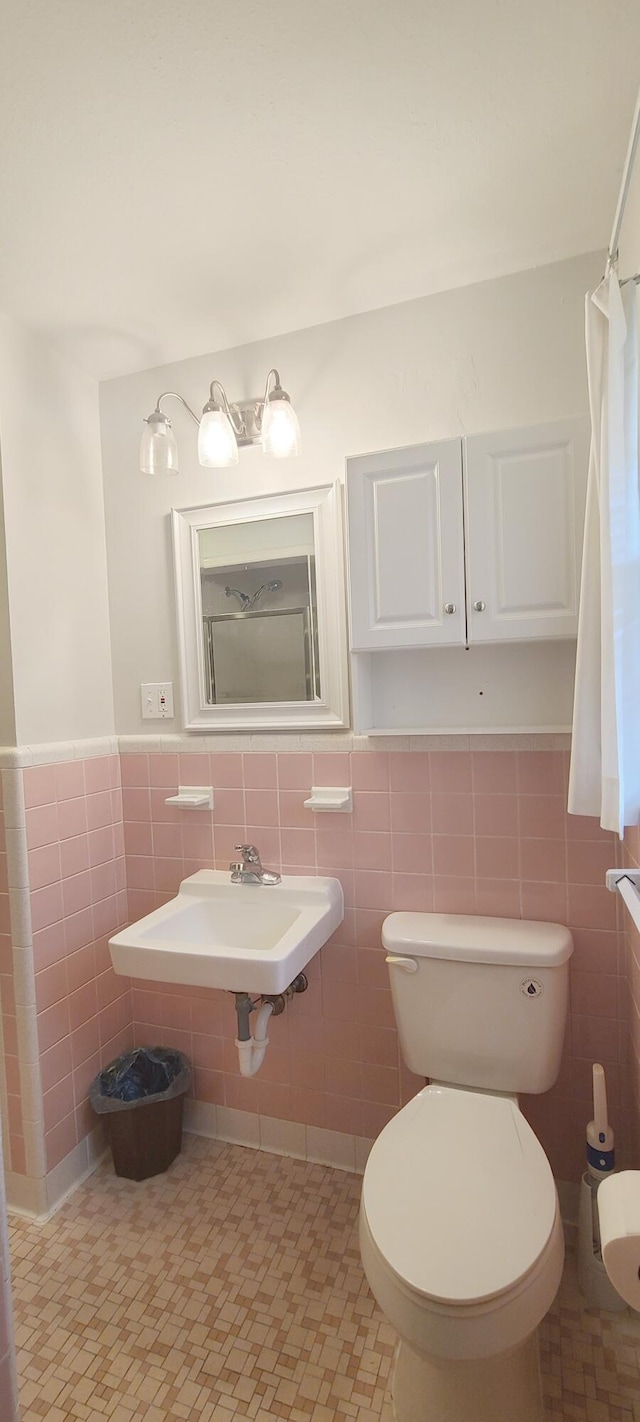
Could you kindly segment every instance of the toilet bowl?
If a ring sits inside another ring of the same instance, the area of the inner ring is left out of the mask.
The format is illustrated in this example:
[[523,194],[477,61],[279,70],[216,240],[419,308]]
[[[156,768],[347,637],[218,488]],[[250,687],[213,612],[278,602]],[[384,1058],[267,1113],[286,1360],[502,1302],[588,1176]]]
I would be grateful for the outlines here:
[[452,1072],[452,1079],[432,1081],[391,1120],[374,1143],[364,1172],[359,1229],[363,1266],[375,1298],[399,1336],[392,1388],[397,1422],[540,1422],[543,1417],[536,1329],[553,1302],[563,1271],[564,1241],[556,1187],[544,1149],[518,1107],[517,1090],[547,1090],[557,1074],[565,1015],[568,962],[572,949],[571,935],[562,926],[437,915],[397,914],[386,920],[383,931],[402,1052],[411,1067],[433,1077],[435,1063]]
[[360,1244],[365,1270],[382,1309],[399,1334],[417,1351],[452,1360],[485,1358],[518,1347],[536,1328],[555,1298],[563,1267],[564,1245],[555,1184],[545,1153],[513,1099],[433,1084],[427,1087],[393,1119],[374,1143],[364,1176],[360,1220]]
[[544,1152],[513,1098],[432,1083],[390,1122],[373,1146],[364,1176],[359,1229],[362,1261],[376,1300],[401,1338],[393,1385],[396,1413],[401,1422],[453,1420],[481,1422],[513,1416],[519,1422],[538,1422],[542,1410],[535,1330],[553,1302],[562,1274],[565,1247],[555,1184]]

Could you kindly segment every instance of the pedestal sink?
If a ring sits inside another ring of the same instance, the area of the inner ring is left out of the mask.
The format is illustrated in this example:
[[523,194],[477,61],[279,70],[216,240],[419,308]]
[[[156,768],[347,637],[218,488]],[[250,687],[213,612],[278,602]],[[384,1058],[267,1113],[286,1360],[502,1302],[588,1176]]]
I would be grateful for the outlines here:
[[183,881],[176,898],[112,937],[109,944],[115,973],[140,979],[269,995],[281,993],[303,969],[341,923],[345,914],[341,882],[332,878],[284,876],[278,885],[233,884],[227,871],[201,870]]

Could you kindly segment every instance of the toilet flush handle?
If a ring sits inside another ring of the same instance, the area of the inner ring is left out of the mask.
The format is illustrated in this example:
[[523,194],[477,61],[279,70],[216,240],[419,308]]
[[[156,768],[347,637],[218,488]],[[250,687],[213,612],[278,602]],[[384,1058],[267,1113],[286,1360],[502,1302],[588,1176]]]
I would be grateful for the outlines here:
[[403,956],[391,955],[387,955],[386,960],[387,964],[399,967],[404,971],[410,973],[415,973],[418,969],[418,964],[415,959]]

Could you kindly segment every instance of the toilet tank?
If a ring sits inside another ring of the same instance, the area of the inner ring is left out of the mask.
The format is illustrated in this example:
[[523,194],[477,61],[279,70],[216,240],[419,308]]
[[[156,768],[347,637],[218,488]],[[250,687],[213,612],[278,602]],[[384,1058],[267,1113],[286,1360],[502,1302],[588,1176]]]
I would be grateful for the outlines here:
[[385,918],[381,938],[387,954],[393,1002],[403,1057],[411,1072],[439,1081],[494,1091],[542,1094],[556,1081],[560,1066],[567,1009],[569,961],[574,945],[567,927],[551,923],[461,915],[397,912]]

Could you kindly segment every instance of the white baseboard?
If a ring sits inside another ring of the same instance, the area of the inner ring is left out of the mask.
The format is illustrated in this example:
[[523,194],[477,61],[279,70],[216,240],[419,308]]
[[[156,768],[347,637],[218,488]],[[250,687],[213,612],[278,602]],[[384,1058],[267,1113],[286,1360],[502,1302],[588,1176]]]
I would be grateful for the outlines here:
[[[370,1139],[192,1100],[185,1100],[184,1130],[188,1133],[282,1156],[304,1160],[359,1174],[363,1173],[373,1143]],[[32,1178],[5,1171],[7,1211],[43,1221],[55,1213],[80,1184],[91,1175],[108,1152],[102,1125],[98,1124],[84,1140],[44,1177]],[[566,1226],[576,1226],[578,1213],[579,1186],[565,1182],[557,1182],[562,1218]]]
[[80,1184],[92,1174],[105,1154],[105,1141],[103,1128],[100,1124],[45,1176],[38,1178],[19,1175],[6,1171],[5,1179],[8,1214],[18,1214],[44,1222],[55,1213]]
[[184,1130],[190,1133],[280,1155],[301,1159],[356,1173],[362,1174],[373,1142],[369,1139],[277,1119],[207,1103],[187,1100],[185,1104]]

